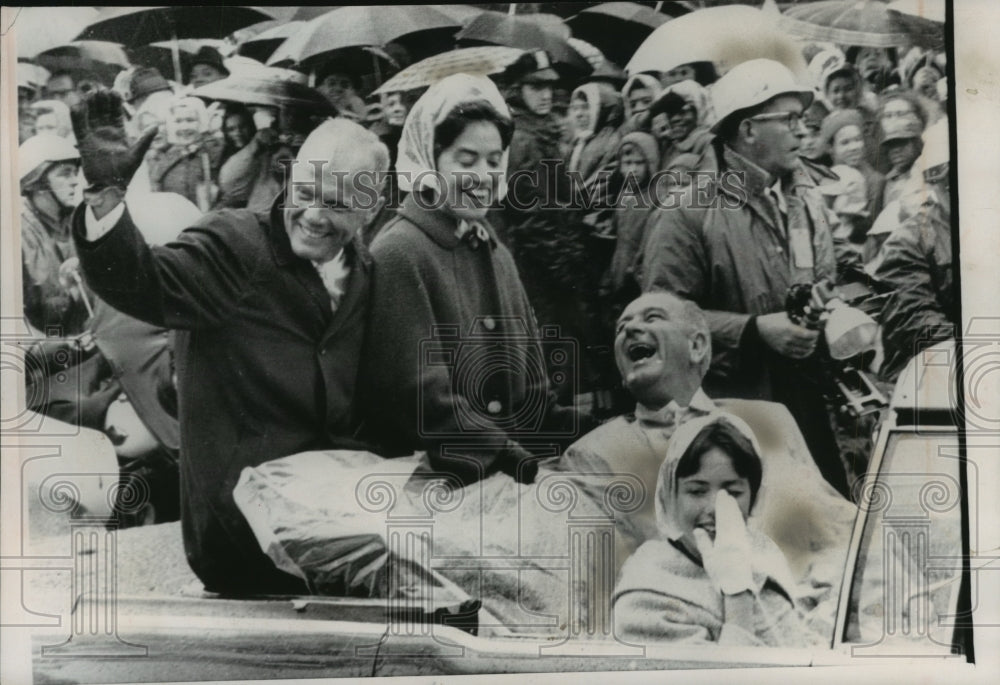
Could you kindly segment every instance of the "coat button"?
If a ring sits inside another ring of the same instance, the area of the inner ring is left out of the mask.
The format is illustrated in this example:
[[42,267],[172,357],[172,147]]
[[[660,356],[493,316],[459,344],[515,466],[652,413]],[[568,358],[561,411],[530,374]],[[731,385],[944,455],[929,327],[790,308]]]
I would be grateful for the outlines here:
[[489,331],[493,331],[496,327],[496,321],[492,317],[486,316],[482,321],[484,328]]
[[320,352],[320,356],[324,356],[327,354],[327,350],[326,349],[322,349]]
[[502,406],[500,402],[496,400],[488,402],[487,411],[491,414],[495,415],[500,413]]

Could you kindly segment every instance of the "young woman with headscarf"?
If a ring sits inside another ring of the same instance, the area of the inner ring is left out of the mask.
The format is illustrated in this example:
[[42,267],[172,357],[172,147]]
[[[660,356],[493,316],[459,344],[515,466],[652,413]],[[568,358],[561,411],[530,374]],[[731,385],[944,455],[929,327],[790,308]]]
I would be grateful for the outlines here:
[[457,73],[436,83],[415,103],[404,125],[397,162],[400,186],[411,194],[373,242],[374,284],[362,371],[366,430],[390,456],[426,449],[431,469],[454,484],[475,482],[494,472],[505,472],[521,482],[532,482],[537,466],[530,449],[520,438],[545,433],[547,442],[571,442],[583,427],[574,411],[558,407],[548,388],[548,378],[532,310],[511,254],[498,240],[486,218],[487,210],[506,193],[507,155],[512,133],[511,114],[495,85],[486,78]]
[[600,181],[596,175],[615,159],[620,139],[618,129],[622,122],[621,97],[609,83],[591,82],[580,86],[573,91],[570,101],[570,112],[576,128],[575,136],[568,163],[568,171],[579,173],[588,189]]
[[818,623],[814,629],[797,606],[795,584],[787,561],[778,546],[748,519],[760,493],[763,474],[759,445],[750,428],[738,417],[720,412],[688,421],[676,430],[661,468],[654,499],[660,539],[645,542],[625,564],[614,593],[613,610],[616,637],[636,644],[656,641],[785,647],[806,647],[826,644],[825,625]]
[[210,133],[208,111],[203,101],[194,97],[179,97],[170,104],[166,121],[166,145],[154,146],[146,158],[150,181],[150,189],[155,192],[174,192],[188,199],[204,212],[212,208],[218,193],[217,180],[222,157],[223,143]]

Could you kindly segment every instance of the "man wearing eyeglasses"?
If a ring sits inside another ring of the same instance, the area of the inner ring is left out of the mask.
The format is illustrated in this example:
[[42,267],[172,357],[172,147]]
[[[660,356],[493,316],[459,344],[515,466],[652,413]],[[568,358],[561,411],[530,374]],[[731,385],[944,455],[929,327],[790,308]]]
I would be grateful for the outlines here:
[[785,311],[785,297],[791,284],[835,280],[837,271],[831,223],[837,220],[825,207],[821,194],[800,161],[800,148],[806,132],[801,118],[814,97],[811,89],[797,84],[791,72],[778,62],[758,58],[735,67],[712,87],[717,120],[712,129],[719,172],[708,198],[703,177],[681,197],[681,207],[655,211],[642,260],[641,273],[643,291],[663,288],[695,302],[706,311],[712,335],[713,359],[704,387],[710,396],[773,400],[784,403],[796,418],[823,476],[842,493],[848,494],[847,480],[819,386],[811,380],[819,334],[792,322]]
[[278,570],[260,548],[231,495],[243,468],[307,450],[358,446],[353,438],[359,424],[354,398],[372,279],[371,259],[359,234],[373,220],[384,202],[374,185],[387,174],[389,153],[375,135],[344,119],[326,120],[310,133],[299,151],[283,193],[274,199],[270,212],[227,210],[208,213],[166,246],[148,246],[133,222],[123,194],[157,131],[154,127],[130,146],[125,139],[121,97],[108,91],[93,92],[73,114],[83,170],[89,186],[73,217],[73,235],[85,280],[111,306],[140,320],[177,331],[176,347],[180,429],[181,519],[187,561],[209,591],[236,594],[305,592],[302,581]]

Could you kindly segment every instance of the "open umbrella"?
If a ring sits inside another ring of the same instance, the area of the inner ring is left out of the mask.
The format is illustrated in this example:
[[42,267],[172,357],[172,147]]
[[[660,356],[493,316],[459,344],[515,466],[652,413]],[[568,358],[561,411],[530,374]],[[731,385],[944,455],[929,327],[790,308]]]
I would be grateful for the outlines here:
[[267,61],[279,46],[305,26],[306,21],[290,21],[286,23],[277,23],[252,37],[245,40],[238,45],[237,50],[238,54],[261,61]]
[[945,0],[896,0],[888,5],[888,11],[891,19],[897,23],[900,31],[909,34],[915,44],[921,47],[942,51],[945,47],[944,33],[945,11]]
[[13,17],[12,26],[16,30],[17,44],[17,57],[31,59],[41,52],[68,44],[90,23],[98,16],[98,11],[92,7],[63,7],[56,11],[51,8],[41,7],[21,7],[12,12]]
[[336,115],[335,109],[323,95],[314,89],[300,83],[276,78],[263,78],[239,76],[231,76],[225,79],[208,84],[192,91],[192,95],[210,100],[218,100],[253,105],[283,108],[305,109],[311,113],[321,115]]
[[561,36],[545,30],[537,23],[522,17],[489,13],[484,13],[474,19],[455,36],[460,45],[468,47],[479,45],[502,45],[519,48],[524,50],[543,49],[548,52],[557,68],[575,75],[586,75],[592,71],[590,64]]
[[[265,20],[274,19],[270,11],[261,8],[241,6],[183,6],[173,7],[104,7],[87,27],[76,38],[80,40],[102,40],[120,43],[128,47],[144,46],[163,41],[175,41],[181,38],[212,38],[219,39],[243,27]],[[182,80],[179,46],[174,46],[174,75],[178,82]]]
[[371,6],[353,6],[337,8],[310,21],[278,47],[268,60],[269,64],[282,65],[293,64],[306,65],[323,60],[327,53],[348,47],[381,46],[414,33],[435,30],[455,30],[460,26],[460,22],[432,8],[418,5],[401,5],[390,8]]
[[[156,68],[162,75],[169,76],[173,71],[174,41],[161,41],[150,45],[128,48],[127,51],[133,64]],[[176,44],[182,73],[186,73],[190,67],[190,61],[202,47],[210,47],[221,51],[225,46],[225,41],[217,39],[177,39]]]
[[618,64],[625,64],[639,45],[657,28],[668,21],[670,17],[645,6],[632,2],[608,2],[586,9],[565,21],[572,29],[573,35],[597,46],[609,59]]
[[448,76],[459,73],[466,73],[476,75],[488,75],[501,73],[524,53],[522,49],[503,46],[480,46],[482,47],[463,48],[435,55],[407,67],[390,79],[373,93],[382,94],[394,92],[403,92],[427,87]]
[[815,41],[825,41],[843,45],[882,48],[894,47],[909,44],[909,36],[889,14],[887,4],[879,0],[821,0],[816,2],[788,7],[779,20],[779,25],[790,34]]
[[425,6],[427,6],[445,14],[457,21],[463,26],[479,15],[489,10],[480,9],[467,4],[430,4]]
[[713,63],[721,76],[738,64],[752,59],[767,58],[783,63],[805,82],[812,82],[798,44],[778,27],[773,15],[749,6],[734,5],[699,10],[670,21],[656,29],[639,47],[625,69],[630,74],[650,71],[665,72],[683,64],[702,61]]
[[54,47],[36,54],[35,61],[53,73],[68,72],[77,80],[91,74],[97,76],[103,81],[111,82],[117,73],[131,66],[130,60],[120,45],[101,41],[77,41]]

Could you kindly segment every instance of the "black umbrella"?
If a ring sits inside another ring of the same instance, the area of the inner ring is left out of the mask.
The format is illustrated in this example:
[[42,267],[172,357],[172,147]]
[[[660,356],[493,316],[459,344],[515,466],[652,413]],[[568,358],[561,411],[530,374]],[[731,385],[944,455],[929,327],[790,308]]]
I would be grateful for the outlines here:
[[572,29],[573,35],[598,47],[608,59],[621,66],[627,63],[638,46],[657,28],[674,17],[688,12],[684,7],[671,3],[667,6],[674,12],[669,16],[634,2],[608,2],[586,9],[565,21]]
[[[77,40],[101,40],[120,43],[128,47],[133,47],[182,38],[221,38],[239,29],[274,17],[271,11],[261,8],[241,6],[179,6],[175,7],[104,7],[90,24],[77,36]],[[179,48],[174,49],[174,76],[179,83],[182,79]]]
[[324,59],[327,54],[335,50],[368,46],[384,46],[405,36],[419,32],[457,29],[460,22],[443,13],[425,6],[415,5],[401,5],[392,7],[358,6],[340,7],[309,21],[297,32],[280,45],[268,60],[268,64],[285,65],[290,63],[308,65]]
[[474,19],[457,34],[456,39],[461,46],[492,45],[502,45],[529,50],[543,49],[547,51],[556,67],[563,71],[576,76],[589,74],[593,68],[564,38],[545,30],[537,23],[520,17],[493,13],[484,13]]

